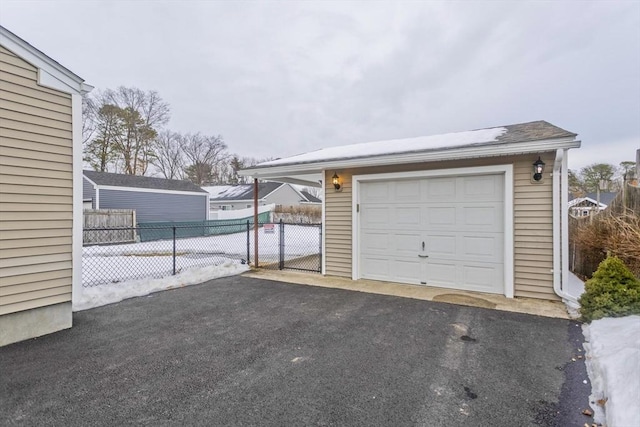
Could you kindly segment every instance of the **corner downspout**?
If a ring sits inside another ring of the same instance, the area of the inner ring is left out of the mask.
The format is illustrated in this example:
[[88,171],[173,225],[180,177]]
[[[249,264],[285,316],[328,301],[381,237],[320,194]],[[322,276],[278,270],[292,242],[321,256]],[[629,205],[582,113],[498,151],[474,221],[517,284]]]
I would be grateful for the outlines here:
[[567,149],[557,149],[553,170],[552,194],[553,202],[553,284],[554,292],[563,299],[575,305],[578,305],[577,299],[563,290],[563,285],[568,283],[568,192]]
[[259,264],[258,255],[259,255],[258,244],[258,234],[259,229],[258,218],[259,218],[258,211],[258,179],[254,177],[254,238],[254,267],[258,268]]

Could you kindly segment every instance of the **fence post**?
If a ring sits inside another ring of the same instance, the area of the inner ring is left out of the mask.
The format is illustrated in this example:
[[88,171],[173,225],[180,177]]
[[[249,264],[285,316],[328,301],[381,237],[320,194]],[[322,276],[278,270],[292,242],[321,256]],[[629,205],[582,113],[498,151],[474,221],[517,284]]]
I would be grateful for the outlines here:
[[173,273],[171,274],[175,275],[176,273],[176,226],[174,226],[172,227],[173,231]]
[[322,259],[323,255],[322,250],[322,223],[319,227],[319,265],[318,270],[321,274],[322,272]]
[[247,265],[251,264],[250,263],[250,221],[248,220],[246,221],[247,229],[246,233],[247,251]]
[[282,218],[281,218],[279,222],[279,269],[282,270],[284,269],[284,224]]

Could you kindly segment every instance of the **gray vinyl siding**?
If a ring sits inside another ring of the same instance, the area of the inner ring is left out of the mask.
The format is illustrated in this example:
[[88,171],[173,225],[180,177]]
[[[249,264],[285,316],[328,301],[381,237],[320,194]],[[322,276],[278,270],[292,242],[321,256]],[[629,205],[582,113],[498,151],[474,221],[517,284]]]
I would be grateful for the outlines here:
[[89,182],[86,178],[83,177],[83,200],[90,199],[92,204],[92,209],[96,209],[96,205],[95,190],[93,184]]
[[138,223],[161,221],[199,221],[206,220],[208,207],[206,195],[173,194],[153,192],[129,191],[100,189],[99,209],[132,209],[136,211],[136,219]]

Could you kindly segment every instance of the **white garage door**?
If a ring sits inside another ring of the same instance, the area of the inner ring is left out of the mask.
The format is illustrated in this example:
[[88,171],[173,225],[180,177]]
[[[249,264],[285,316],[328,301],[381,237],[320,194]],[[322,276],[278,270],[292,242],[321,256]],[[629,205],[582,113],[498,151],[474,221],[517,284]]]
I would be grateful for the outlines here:
[[360,183],[359,246],[359,262],[362,278],[504,294],[504,174],[487,175],[459,176],[372,182]]

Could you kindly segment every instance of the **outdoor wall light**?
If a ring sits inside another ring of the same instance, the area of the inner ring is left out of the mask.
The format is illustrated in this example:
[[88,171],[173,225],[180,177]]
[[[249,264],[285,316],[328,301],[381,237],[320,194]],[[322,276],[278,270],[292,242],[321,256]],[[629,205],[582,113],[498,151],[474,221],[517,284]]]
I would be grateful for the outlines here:
[[533,163],[533,180],[536,182],[540,182],[542,179],[545,166],[545,163],[541,160],[540,155],[537,160]]
[[341,187],[340,181],[340,177],[334,171],[334,175],[332,177],[332,183],[335,189],[335,191],[340,191]]

